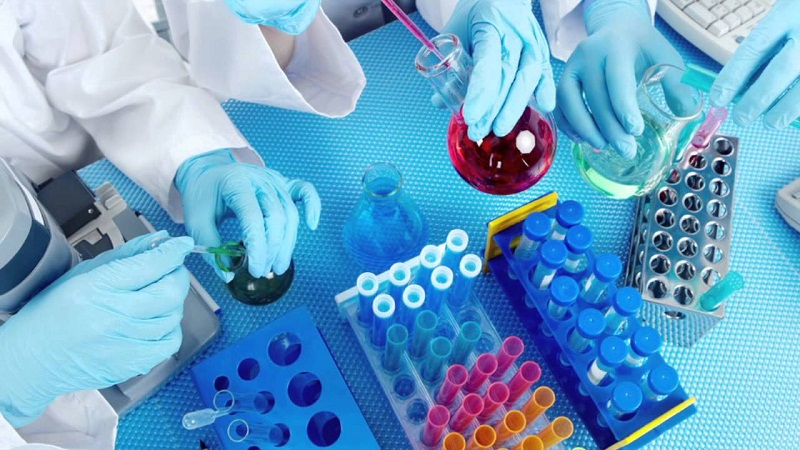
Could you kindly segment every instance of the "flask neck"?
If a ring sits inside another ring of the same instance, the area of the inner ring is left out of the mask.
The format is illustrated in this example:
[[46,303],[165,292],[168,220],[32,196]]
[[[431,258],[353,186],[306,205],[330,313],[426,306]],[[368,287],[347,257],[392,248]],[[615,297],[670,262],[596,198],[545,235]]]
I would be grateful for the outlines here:
[[388,163],[378,163],[369,167],[366,171],[362,179],[362,183],[364,190],[364,197],[371,202],[390,202],[397,201],[402,195],[402,187],[403,181],[402,176],[396,167]]
[[419,73],[428,80],[441,97],[444,103],[457,118],[461,117],[461,111],[466,95],[470,77],[473,67],[473,62],[470,56],[464,49],[458,37],[452,34],[442,34],[433,38],[432,42],[445,58],[441,59],[430,50],[424,47],[417,54],[415,65]]
[[637,98],[641,111],[651,125],[657,128],[663,140],[672,148],[682,148],[690,139],[702,114],[703,106],[703,97],[699,90],[681,82],[685,71],[681,68],[666,64],[660,64],[651,67],[645,72],[640,83]]

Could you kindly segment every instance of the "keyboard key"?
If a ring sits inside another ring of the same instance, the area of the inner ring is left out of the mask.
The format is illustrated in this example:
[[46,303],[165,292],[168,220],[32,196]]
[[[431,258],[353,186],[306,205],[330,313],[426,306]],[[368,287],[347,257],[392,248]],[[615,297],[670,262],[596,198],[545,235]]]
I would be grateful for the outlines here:
[[685,8],[690,4],[694,2],[694,0],[672,0],[672,1],[675,5],[681,9]]
[[754,15],[756,15],[760,14],[765,11],[765,7],[761,2],[757,1],[751,1],[747,3],[747,6],[753,11]]
[[718,5],[711,9],[712,14],[713,13],[719,20],[725,16],[729,13],[729,10],[722,5]]
[[708,29],[708,31],[718,38],[729,32],[730,30],[729,26],[723,21],[717,21],[712,24]]
[[690,17],[698,23],[702,28],[706,28],[717,19],[713,14],[698,3],[693,3],[687,7],[684,11]]
[[735,14],[728,14],[730,15],[724,17],[723,20],[726,24],[727,23],[730,28],[730,29],[734,29],[740,25],[741,21],[739,17]]
[[742,22],[745,22],[754,16],[751,10],[746,6],[742,6],[742,7],[736,10],[735,12],[740,18]]
[[719,1],[717,0],[699,0],[699,3],[705,7],[705,8],[710,10],[711,9],[719,3]]
[[734,11],[740,7],[741,7],[742,3],[740,0],[724,0],[723,5],[730,11]]

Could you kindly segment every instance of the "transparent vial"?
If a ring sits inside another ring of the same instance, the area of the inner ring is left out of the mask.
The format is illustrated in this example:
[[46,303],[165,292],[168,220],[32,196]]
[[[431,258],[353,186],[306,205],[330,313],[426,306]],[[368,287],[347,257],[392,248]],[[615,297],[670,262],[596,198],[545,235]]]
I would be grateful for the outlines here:
[[[551,219],[543,213],[538,212],[529,215],[523,223],[523,233],[517,246],[514,251],[514,257],[519,261],[529,261],[535,256],[539,247],[547,237],[551,229]],[[516,279],[516,275],[513,270],[509,267],[508,272],[509,278]]]
[[607,384],[607,382],[615,376],[615,371],[624,361],[627,356],[627,347],[625,342],[617,336],[611,336],[602,340],[599,347],[598,356],[592,363],[588,371],[587,375],[590,382],[596,385]]
[[636,316],[642,305],[642,298],[640,294],[636,289],[629,287],[623,287],[616,292],[612,298],[610,306],[605,314],[606,322],[606,332],[613,334],[619,334],[627,328],[629,320],[636,320]]
[[606,290],[610,284],[616,281],[622,271],[622,264],[617,256],[610,254],[605,254],[596,256],[592,271],[585,280],[581,295],[583,299],[589,303],[602,303]]
[[561,268],[566,260],[567,254],[566,248],[562,242],[550,240],[546,242],[539,247],[538,257],[538,263],[535,268],[531,277],[531,282],[536,289],[547,289],[555,276],[558,269]]
[[660,350],[662,343],[660,334],[653,327],[642,327],[634,333],[630,340],[628,354],[625,361],[625,365],[632,367],[641,367],[646,363],[649,357],[655,354]]
[[568,230],[564,242],[568,251],[567,259],[564,265],[564,269],[571,273],[576,273],[585,270],[588,264],[587,252],[591,246],[593,239],[591,231],[586,227],[582,225],[576,225]]

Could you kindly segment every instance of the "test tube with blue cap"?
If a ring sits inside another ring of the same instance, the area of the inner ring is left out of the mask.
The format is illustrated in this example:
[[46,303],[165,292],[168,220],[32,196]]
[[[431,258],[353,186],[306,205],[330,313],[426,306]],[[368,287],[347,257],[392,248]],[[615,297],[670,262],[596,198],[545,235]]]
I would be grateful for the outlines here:
[[550,285],[550,298],[548,302],[548,312],[551,318],[555,320],[564,320],[570,308],[576,301],[579,293],[579,288],[577,283],[572,278],[565,276],[557,276]]
[[610,336],[603,339],[600,343],[597,357],[593,362],[587,374],[589,381],[596,385],[600,385],[609,378],[613,378],[616,369],[624,362],[627,357],[627,345],[622,339],[616,336]]
[[439,266],[433,270],[428,288],[426,290],[426,299],[427,309],[432,311],[438,315],[443,303],[446,299],[453,282],[453,272],[449,267],[443,266]]
[[611,300],[611,304],[605,314],[606,326],[606,331],[611,334],[618,334],[626,328],[629,320],[635,320],[636,316],[642,305],[642,298],[638,290],[630,287],[624,287],[616,291]]
[[584,207],[579,203],[572,200],[568,200],[561,203],[557,208],[555,217],[550,234],[549,239],[560,241],[564,239],[568,230],[572,227],[580,224],[584,217]]
[[555,276],[557,270],[563,266],[567,256],[567,250],[563,242],[550,240],[539,247],[539,261],[532,275],[531,282],[536,289],[547,289]]
[[379,348],[385,347],[388,328],[392,325],[396,307],[394,299],[389,294],[380,294],[375,297],[372,304],[373,318],[371,333],[371,343],[375,346]]
[[639,367],[645,364],[648,358],[659,351],[662,343],[660,334],[653,327],[643,327],[636,330],[630,340],[630,345],[625,364],[630,367]]
[[666,364],[659,364],[651,369],[647,376],[643,378],[642,390],[645,398],[654,401],[660,401],[668,397],[678,386],[678,374],[672,367]]
[[586,253],[591,246],[593,239],[592,233],[589,228],[582,225],[576,225],[568,230],[564,242],[568,251],[568,255],[564,267],[567,271],[574,273],[582,271],[587,267],[588,261]]
[[[523,222],[523,231],[518,244],[514,252],[514,258],[520,261],[527,261],[533,258],[537,251],[539,246],[545,241],[551,230],[551,220],[545,213],[537,212],[529,215]],[[516,276],[509,266],[508,273],[509,278],[516,279]]]
[[379,283],[376,275],[369,272],[365,272],[358,277],[356,283],[359,301],[358,320],[362,325],[369,326],[372,322],[372,307],[373,301],[379,290]]
[[482,267],[482,262],[479,256],[472,254],[468,254],[461,258],[458,272],[455,278],[451,292],[448,298],[448,304],[452,312],[456,314],[461,310],[468,300]]
[[445,266],[451,269],[451,271],[455,271],[458,269],[458,265],[468,245],[469,239],[467,234],[464,230],[454,229],[449,232],[445,244],[445,250],[442,258],[441,265]]
[[[611,396],[607,403],[607,407],[610,413],[617,419],[623,420],[636,412],[642,404],[643,398],[643,394],[641,388],[634,383],[629,381],[622,381],[613,388]],[[598,422],[602,424],[602,419],[598,415]]]
[[[602,335],[605,327],[605,319],[602,313],[595,309],[590,308],[582,311],[578,314],[575,327],[568,332],[567,337],[567,343],[570,350],[578,354],[584,353],[590,346],[593,341]],[[561,363],[566,366],[570,365],[565,355],[563,352],[560,357]]]
[[592,271],[584,282],[583,290],[581,295],[583,299],[589,303],[599,303],[603,300],[603,296],[608,286],[616,281],[622,271],[622,264],[619,258],[611,254],[602,254],[597,256],[594,260]]
[[411,284],[404,289],[401,300],[404,306],[399,311],[397,317],[397,322],[401,323],[408,329],[412,329],[414,325],[416,317],[422,309],[425,303],[425,290],[419,285],[415,284]]
[[425,288],[429,285],[432,271],[442,263],[442,253],[438,247],[434,245],[426,245],[421,251],[419,257],[419,266],[415,281],[419,285]]

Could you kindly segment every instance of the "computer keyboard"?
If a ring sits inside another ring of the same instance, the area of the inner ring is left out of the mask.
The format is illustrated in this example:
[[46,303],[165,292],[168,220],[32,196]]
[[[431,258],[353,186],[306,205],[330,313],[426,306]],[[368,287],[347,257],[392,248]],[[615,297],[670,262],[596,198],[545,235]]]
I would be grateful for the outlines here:
[[673,28],[686,39],[718,62],[723,64],[729,60],[738,45],[769,10],[776,0],[658,0],[657,13]]

